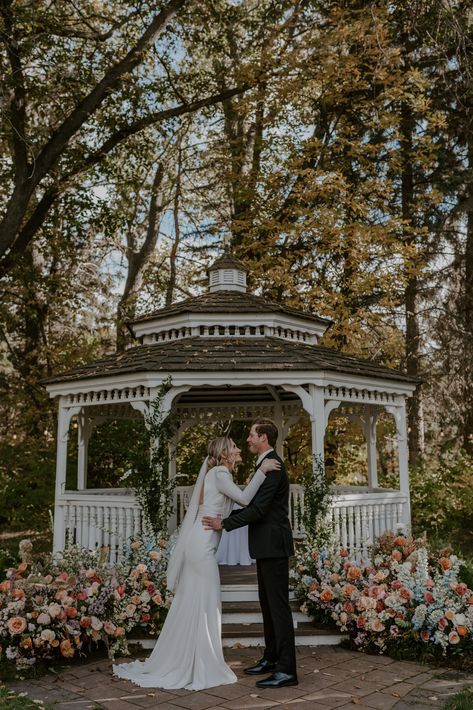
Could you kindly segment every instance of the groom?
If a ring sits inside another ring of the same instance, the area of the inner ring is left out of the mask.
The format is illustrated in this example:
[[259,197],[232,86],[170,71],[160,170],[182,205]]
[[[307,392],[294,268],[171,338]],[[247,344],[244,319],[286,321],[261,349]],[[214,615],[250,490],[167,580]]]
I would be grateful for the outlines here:
[[256,560],[259,597],[263,618],[265,642],[265,651],[262,659],[253,666],[244,670],[249,675],[272,673],[268,678],[259,681],[255,684],[261,688],[277,688],[298,684],[296,666],[293,619],[289,603],[289,557],[295,554],[289,517],[289,482],[284,464],[274,449],[279,434],[275,423],[268,419],[257,419],[251,427],[247,441],[250,452],[258,457],[256,463],[256,469],[265,458],[274,458],[281,463],[280,469],[269,472],[265,480],[249,505],[245,508],[235,511],[228,518],[203,517],[203,523],[207,529],[219,530],[223,528],[229,531],[248,525],[249,553]]

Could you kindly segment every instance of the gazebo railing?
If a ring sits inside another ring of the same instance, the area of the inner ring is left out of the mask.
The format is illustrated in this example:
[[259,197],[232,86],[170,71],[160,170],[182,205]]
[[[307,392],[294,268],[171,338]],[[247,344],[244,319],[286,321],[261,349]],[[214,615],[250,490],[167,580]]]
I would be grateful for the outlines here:
[[[57,550],[72,544],[91,549],[105,545],[110,547],[110,563],[118,562],[124,545],[129,538],[142,532],[143,520],[140,507],[132,490],[120,489],[96,489],[81,491],[67,491],[58,498],[56,512],[62,523],[63,539],[58,541]],[[380,489],[371,489],[359,487],[332,487],[333,498],[329,516],[336,538],[341,546],[346,547],[352,555],[359,557],[365,553],[369,544],[386,530],[404,530],[406,526],[408,499],[399,491]],[[302,486],[293,483],[290,487],[289,515],[295,539],[304,538],[302,515],[304,505],[304,494]],[[170,530],[175,529],[183,519],[192,491],[192,486],[179,486],[175,488],[174,514],[170,522]]]
[[128,539],[141,533],[143,521],[141,508],[132,490],[128,491],[123,489],[95,489],[83,491],[65,492],[59,499],[56,514],[62,516],[64,528],[64,539],[61,549],[73,544],[89,549],[99,548],[103,546],[109,546],[109,562],[113,564],[120,561],[122,555],[123,547]]

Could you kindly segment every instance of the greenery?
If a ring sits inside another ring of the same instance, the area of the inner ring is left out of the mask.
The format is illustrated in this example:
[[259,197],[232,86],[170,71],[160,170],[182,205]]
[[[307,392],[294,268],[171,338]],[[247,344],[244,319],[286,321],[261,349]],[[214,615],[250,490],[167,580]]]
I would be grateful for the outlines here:
[[470,687],[461,692],[457,694],[452,698],[443,706],[443,710],[470,710],[473,706],[473,687]]
[[0,687],[0,708],[5,708],[5,710],[37,710],[40,708],[47,710],[52,706],[45,704],[41,701],[35,701],[29,698],[26,693],[17,693],[4,687]]
[[137,498],[144,512],[146,528],[157,537],[162,531],[167,529],[168,522],[173,510],[173,492],[177,481],[169,476],[169,456],[175,456],[175,451],[170,451],[169,447],[176,427],[175,417],[168,412],[164,412],[162,408],[164,398],[171,388],[171,381],[169,377],[160,387],[156,396],[150,403],[149,411],[145,416],[145,428],[143,432],[143,437],[139,445],[135,446],[131,455],[131,469],[125,480],[136,492]]
[[304,508],[302,512],[302,521],[307,537],[306,543],[316,547],[324,547],[329,545],[333,532],[328,519],[332,498],[328,481],[325,472],[322,457],[313,455],[313,467],[305,469],[301,480],[304,493]]

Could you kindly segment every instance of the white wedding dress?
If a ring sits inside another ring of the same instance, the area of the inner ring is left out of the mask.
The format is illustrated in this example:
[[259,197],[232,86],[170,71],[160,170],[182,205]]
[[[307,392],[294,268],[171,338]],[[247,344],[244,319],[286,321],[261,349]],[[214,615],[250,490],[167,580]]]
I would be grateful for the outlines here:
[[194,523],[186,540],[181,569],[171,607],[153,651],[145,662],[138,661],[112,666],[115,676],[129,680],[142,687],[157,687],[167,689],[179,689],[198,690],[236,682],[237,678],[224,661],[221,638],[221,596],[219,572],[215,554],[220,540],[221,532],[206,530],[202,523],[202,515],[227,517],[234,501],[245,507],[249,503],[265,479],[265,474],[258,470],[251,481],[243,491],[235,484],[227,468],[223,466],[216,466],[206,473],[203,485],[203,503],[199,505]]

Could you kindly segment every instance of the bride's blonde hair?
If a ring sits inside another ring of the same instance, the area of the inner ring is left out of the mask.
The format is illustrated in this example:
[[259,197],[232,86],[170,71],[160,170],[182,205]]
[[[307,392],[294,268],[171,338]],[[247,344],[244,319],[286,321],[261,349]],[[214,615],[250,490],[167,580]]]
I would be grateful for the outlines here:
[[208,469],[220,464],[224,453],[229,453],[234,443],[233,440],[226,436],[222,436],[211,440],[208,445]]

